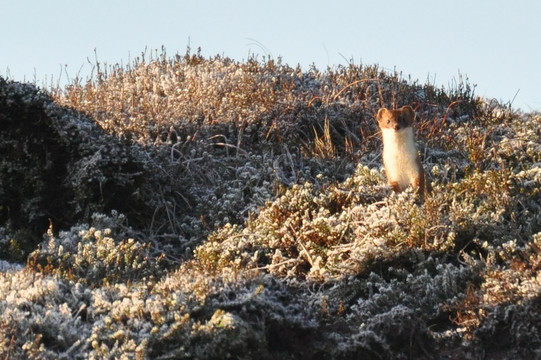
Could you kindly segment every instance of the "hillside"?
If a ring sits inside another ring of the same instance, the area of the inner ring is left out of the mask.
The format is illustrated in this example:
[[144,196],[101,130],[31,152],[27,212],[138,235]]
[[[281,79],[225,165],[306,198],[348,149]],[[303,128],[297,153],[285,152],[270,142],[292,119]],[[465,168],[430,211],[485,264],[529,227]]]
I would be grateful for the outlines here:
[[[89,80],[76,79],[68,87],[46,90],[0,78],[0,293],[0,358],[78,359],[97,358],[176,359],[328,359],[541,358],[541,211],[541,114],[516,111],[512,107],[475,97],[474,88],[462,77],[447,88],[436,88],[372,66],[352,64],[324,70],[293,68],[276,59],[236,61],[222,57],[206,58],[188,51],[185,55],[143,57],[125,67],[97,64]],[[395,195],[386,184],[381,161],[381,139],[374,117],[380,106],[394,107],[408,104],[416,108],[418,149],[435,191],[422,202],[410,192]]]

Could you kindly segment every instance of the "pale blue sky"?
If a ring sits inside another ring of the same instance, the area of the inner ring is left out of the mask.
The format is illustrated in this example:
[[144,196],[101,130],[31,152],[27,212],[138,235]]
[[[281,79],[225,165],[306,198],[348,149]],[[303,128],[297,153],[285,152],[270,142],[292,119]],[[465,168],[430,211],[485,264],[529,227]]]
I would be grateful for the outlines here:
[[[188,44],[194,49],[201,46],[203,55],[221,54],[241,61],[251,54],[281,56],[285,62],[293,66],[300,64],[305,68],[313,62],[321,69],[352,61],[356,63],[377,64],[386,69],[395,69],[424,83],[428,79],[438,85],[448,85],[457,80],[459,72],[468,77],[471,83],[477,84],[477,95],[509,101],[516,95],[513,105],[526,111],[541,110],[541,0],[461,0],[457,1],[415,0],[357,0],[310,1],[278,0],[269,1],[245,0],[180,1],[164,0],[143,1],[139,0],[0,0],[1,27],[0,32],[0,75],[16,80],[36,81],[40,84],[47,78],[57,80],[65,66],[70,77],[89,74],[91,67],[86,59],[94,60],[94,48],[100,61],[110,64],[125,63],[140,55],[146,48],[150,51],[165,46],[168,54],[184,53]],[[65,71],[60,79],[66,82]]]

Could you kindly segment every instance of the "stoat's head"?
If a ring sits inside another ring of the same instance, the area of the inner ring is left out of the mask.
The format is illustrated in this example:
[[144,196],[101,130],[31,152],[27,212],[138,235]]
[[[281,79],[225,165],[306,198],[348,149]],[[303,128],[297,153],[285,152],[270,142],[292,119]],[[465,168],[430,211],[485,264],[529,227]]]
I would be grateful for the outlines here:
[[400,109],[394,110],[389,110],[385,108],[380,108],[377,114],[377,118],[378,124],[381,129],[391,129],[397,131],[407,128],[412,126],[415,117],[415,113],[413,109],[409,106],[404,106]]

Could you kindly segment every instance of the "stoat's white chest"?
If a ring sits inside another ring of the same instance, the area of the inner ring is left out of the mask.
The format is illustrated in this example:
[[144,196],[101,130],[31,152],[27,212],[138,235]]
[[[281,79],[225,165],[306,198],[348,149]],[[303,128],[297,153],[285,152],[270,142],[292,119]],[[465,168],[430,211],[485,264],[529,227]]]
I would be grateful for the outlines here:
[[401,189],[407,188],[410,184],[414,184],[415,180],[420,176],[421,171],[417,157],[417,150],[414,136],[413,127],[410,126],[397,131],[393,129],[382,128],[383,146],[383,160],[387,176],[389,182],[397,182]]

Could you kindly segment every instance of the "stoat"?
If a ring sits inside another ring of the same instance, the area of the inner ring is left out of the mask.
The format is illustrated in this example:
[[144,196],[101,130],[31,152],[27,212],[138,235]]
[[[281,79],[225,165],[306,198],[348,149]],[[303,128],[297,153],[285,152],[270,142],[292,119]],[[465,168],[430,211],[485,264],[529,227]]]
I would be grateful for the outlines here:
[[421,164],[418,156],[413,125],[415,114],[414,110],[409,106],[403,106],[401,109],[393,110],[382,108],[377,112],[377,121],[382,133],[383,143],[383,161],[388,182],[394,191],[399,192],[403,191],[411,185],[416,191],[422,194],[431,190],[429,182],[427,181],[426,174]]

